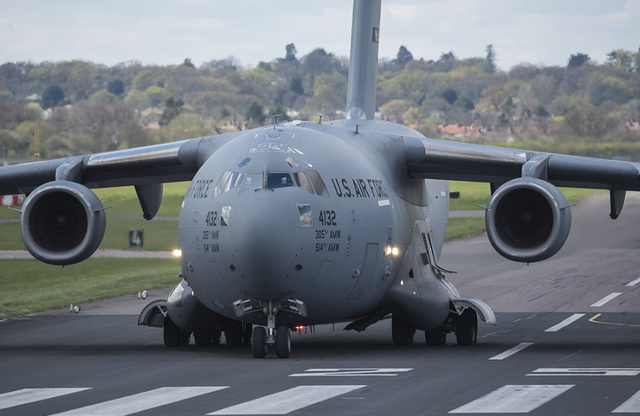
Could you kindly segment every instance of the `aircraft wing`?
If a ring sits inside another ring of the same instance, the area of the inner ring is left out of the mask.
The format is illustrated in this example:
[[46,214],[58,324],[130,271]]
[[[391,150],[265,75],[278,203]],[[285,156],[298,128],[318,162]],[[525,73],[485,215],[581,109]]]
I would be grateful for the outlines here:
[[486,206],[485,221],[487,237],[498,253],[511,260],[530,263],[547,259],[559,251],[569,234],[571,223],[570,204],[557,186],[602,189],[610,190],[610,217],[615,220],[621,214],[627,190],[640,191],[640,164],[630,162],[492,147],[415,137],[403,137],[408,173],[415,178],[423,178],[489,182],[491,186],[491,195]]
[[67,180],[83,184],[90,188],[132,185],[142,185],[189,180],[196,174],[198,166],[198,150],[203,138],[116,151],[64,158],[0,167],[0,195],[23,193],[28,194],[42,184],[56,180]]
[[409,174],[415,178],[441,179],[486,182],[499,185],[518,177],[531,177],[544,180],[559,186],[582,188],[605,189],[621,191],[626,190],[640,191],[640,164],[630,162],[530,151],[454,142],[417,137],[403,137]]

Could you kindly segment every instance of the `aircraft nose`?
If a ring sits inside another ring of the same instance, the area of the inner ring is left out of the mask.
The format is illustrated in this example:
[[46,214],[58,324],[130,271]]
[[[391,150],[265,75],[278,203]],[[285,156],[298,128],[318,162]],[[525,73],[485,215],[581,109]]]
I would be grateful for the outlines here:
[[232,245],[234,262],[243,274],[262,280],[282,276],[285,268],[294,255],[296,244],[296,219],[294,210],[290,203],[272,199],[257,200],[247,201],[240,206],[234,207],[231,221],[232,235]]

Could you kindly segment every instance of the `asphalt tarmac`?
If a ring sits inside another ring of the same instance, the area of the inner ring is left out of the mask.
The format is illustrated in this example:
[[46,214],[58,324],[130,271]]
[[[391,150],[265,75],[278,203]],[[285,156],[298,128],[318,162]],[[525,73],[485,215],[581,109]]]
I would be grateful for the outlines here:
[[597,415],[640,412],[640,272],[639,239],[640,197],[629,198],[622,217],[614,222],[608,218],[608,199],[598,197],[573,208],[574,224],[567,244],[556,257],[540,264],[520,265],[500,258],[484,236],[446,244],[440,264],[459,273],[450,277],[463,296],[482,298],[497,312],[498,326],[480,325],[480,340],[474,347],[458,347],[452,334],[444,347],[427,347],[420,331],[413,346],[393,347],[388,319],[360,333],[340,331],[344,325],[317,326],[315,333],[294,333],[292,357],[278,360],[272,350],[263,361],[251,358],[250,347],[229,348],[224,344],[206,349],[191,345],[170,350],[164,347],[159,329],[136,326],[138,313],[147,302],[166,295],[166,291],[152,292],[146,302],[131,296],[85,306],[76,314],[61,310],[0,322],[0,415],[203,415],[210,414],[375,415],[516,414],[551,415]]

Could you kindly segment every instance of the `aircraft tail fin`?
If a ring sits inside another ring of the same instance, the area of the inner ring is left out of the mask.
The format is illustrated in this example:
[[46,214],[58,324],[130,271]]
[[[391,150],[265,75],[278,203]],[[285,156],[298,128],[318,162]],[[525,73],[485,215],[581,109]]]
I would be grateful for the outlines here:
[[352,23],[351,43],[347,106],[347,119],[373,119],[375,111],[375,99],[377,75],[379,32],[381,9],[381,0],[354,0]]

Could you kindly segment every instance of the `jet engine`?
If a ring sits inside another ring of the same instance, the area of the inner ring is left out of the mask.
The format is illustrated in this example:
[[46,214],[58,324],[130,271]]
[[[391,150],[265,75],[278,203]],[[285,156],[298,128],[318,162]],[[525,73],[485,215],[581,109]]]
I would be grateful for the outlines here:
[[90,189],[78,183],[66,181],[54,181],[41,185],[29,195],[23,206],[21,218],[21,232],[23,241],[27,249],[34,257],[43,262],[55,265],[66,265],[78,263],[86,259],[93,254],[100,244],[104,235],[106,224],[105,214],[101,201]]
[[564,244],[569,234],[571,223],[570,207],[565,197],[559,189],[548,182],[534,178],[518,178],[505,183],[495,191],[489,201],[485,219],[487,235],[495,250],[504,257],[514,261],[523,262],[535,262],[544,260],[556,254]]

